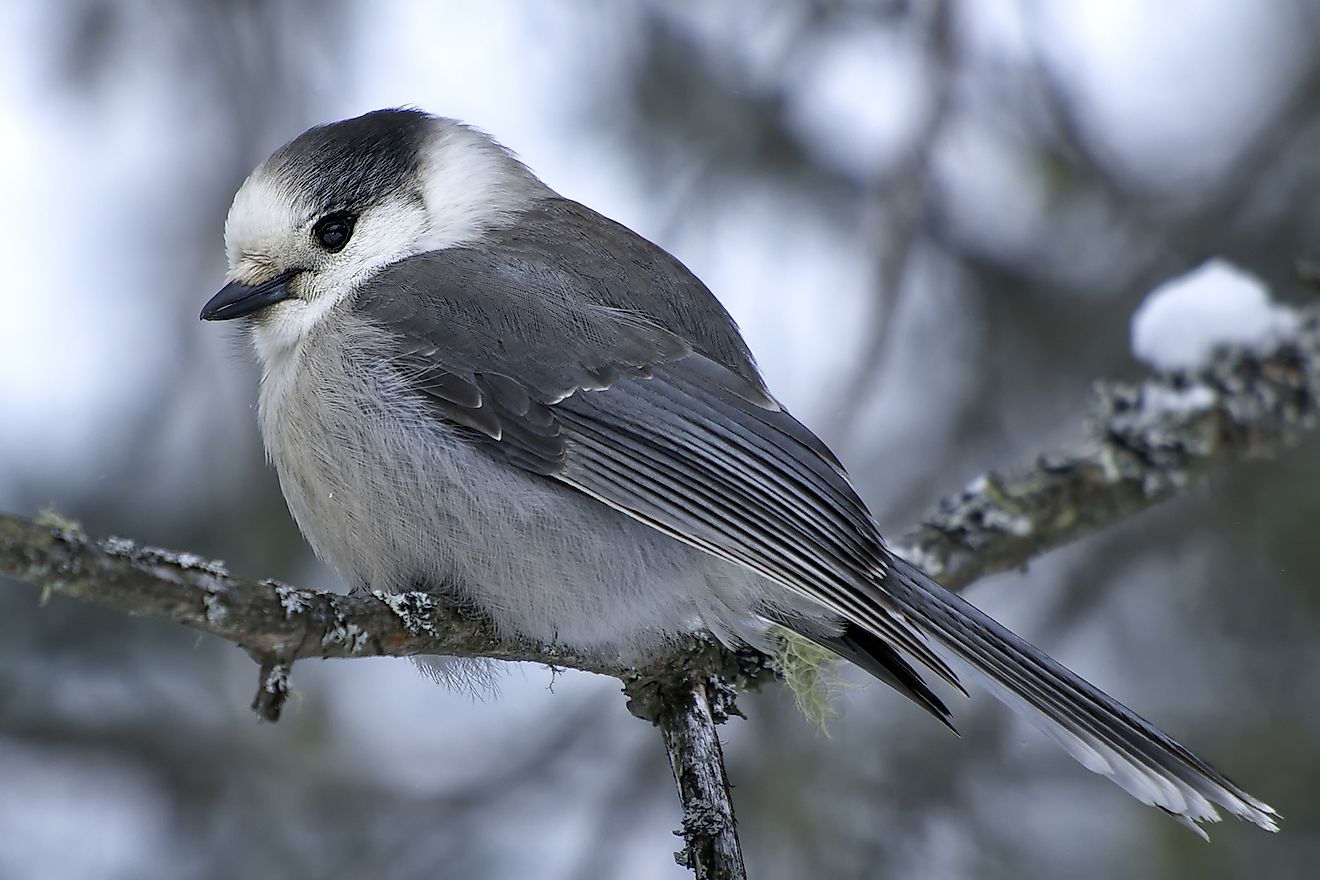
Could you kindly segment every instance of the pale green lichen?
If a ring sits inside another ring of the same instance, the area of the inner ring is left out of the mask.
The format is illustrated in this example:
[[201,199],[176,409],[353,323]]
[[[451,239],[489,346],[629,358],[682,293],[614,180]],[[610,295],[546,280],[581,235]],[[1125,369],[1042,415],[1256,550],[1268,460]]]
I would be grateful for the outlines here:
[[85,537],[81,524],[77,521],[62,516],[51,506],[46,506],[40,510],[34,521],[39,527],[54,529],[80,538]]
[[774,650],[771,656],[771,666],[783,679],[794,698],[799,711],[821,733],[828,736],[828,723],[841,717],[835,705],[838,694],[849,685],[838,673],[838,656],[797,633],[776,626],[770,634]]

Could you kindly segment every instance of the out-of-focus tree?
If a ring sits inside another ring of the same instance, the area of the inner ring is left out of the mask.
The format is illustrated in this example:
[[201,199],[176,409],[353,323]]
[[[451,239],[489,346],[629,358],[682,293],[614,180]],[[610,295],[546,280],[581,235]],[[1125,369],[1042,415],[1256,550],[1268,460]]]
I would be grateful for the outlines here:
[[[1293,282],[1294,260],[1314,255],[1320,235],[1320,11],[1312,2],[1161,4],[934,0],[605,4],[440,6],[236,0],[160,4],[80,1],[6,7],[8,126],[42,128],[61,151],[21,155],[43,222],[8,220],[7,257],[51,253],[35,286],[5,289],[6,312],[75,304],[33,348],[41,357],[0,359],[0,507],[31,511],[49,503],[89,527],[226,557],[235,570],[328,586],[334,579],[313,565],[262,462],[249,409],[255,371],[196,324],[196,310],[224,271],[219,235],[231,192],[269,149],[317,121],[362,111],[362,95],[516,101],[537,71],[554,70],[557,91],[548,109],[531,100],[508,115],[535,118],[543,142],[509,145],[552,166],[554,184],[633,225],[686,260],[732,308],[788,404],[840,451],[884,525],[895,532],[979,471],[1015,463],[1067,440],[1096,378],[1138,375],[1129,351],[1130,317],[1148,290],[1215,255],[1233,261],[1287,301],[1313,295]],[[151,623],[5,589],[0,605],[0,778],[0,874],[31,875],[35,859],[76,877],[683,876],[666,858],[678,820],[659,747],[600,682],[568,675],[547,696],[539,670],[511,673],[503,703],[470,703],[383,661],[299,671],[300,699],[277,727],[255,727],[246,714],[247,661],[227,646]],[[844,716],[824,740],[774,691],[747,701],[748,720],[725,729],[752,877],[1304,877],[1320,826],[1308,783],[1320,774],[1316,688],[1319,447],[1313,441],[1281,462],[1228,472],[1186,497],[976,590],[972,597],[1232,771],[1287,816],[1281,836],[1225,825],[1209,847],[1086,776],[984,699],[956,706],[960,740],[879,687],[848,691]],[[39,433],[44,396],[17,394],[57,374],[89,389],[52,435]],[[474,67],[460,82],[439,64],[458,54]],[[137,156],[150,167],[106,167],[107,156]]]

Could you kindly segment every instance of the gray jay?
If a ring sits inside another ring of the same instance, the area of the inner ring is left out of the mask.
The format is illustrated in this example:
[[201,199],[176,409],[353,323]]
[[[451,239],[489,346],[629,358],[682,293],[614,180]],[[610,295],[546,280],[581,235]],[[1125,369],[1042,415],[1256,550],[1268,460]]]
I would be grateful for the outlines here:
[[771,626],[784,626],[861,666],[948,724],[949,712],[917,668],[960,688],[955,669],[969,673],[1051,735],[1079,762],[1193,828],[1218,818],[1216,807],[1275,831],[1277,813],[1165,734],[891,552],[837,457],[770,394],[731,316],[680,261],[638,234],[553,191],[493,139],[458,122],[412,110],[384,110],[308,130],[258,165],[238,191],[225,224],[229,282],[202,309],[203,320],[245,319],[262,371],[258,410],[261,433],[291,512],[316,552],[351,586],[390,591],[422,589],[445,593],[477,609],[505,634],[641,664],[681,635],[706,629],[727,643],[763,646]]

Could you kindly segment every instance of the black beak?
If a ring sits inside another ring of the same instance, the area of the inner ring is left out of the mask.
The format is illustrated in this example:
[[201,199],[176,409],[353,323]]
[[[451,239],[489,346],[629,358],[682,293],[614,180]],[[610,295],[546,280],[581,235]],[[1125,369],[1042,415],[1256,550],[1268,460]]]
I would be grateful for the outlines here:
[[303,270],[294,268],[258,285],[249,286],[234,282],[227,284],[205,304],[200,314],[201,320],[227,320],[250,314],[287,298],[290,294],[288,283]]

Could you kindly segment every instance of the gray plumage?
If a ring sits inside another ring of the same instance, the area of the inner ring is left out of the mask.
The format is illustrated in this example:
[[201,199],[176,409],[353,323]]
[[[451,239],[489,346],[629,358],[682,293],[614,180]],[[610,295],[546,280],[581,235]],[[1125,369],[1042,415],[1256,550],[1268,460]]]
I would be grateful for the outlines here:
[[[769,625],[783,624],[855,661],[947,723],[949,713],[912,664],[959,687],[956,669],[969,671],[1061,742],[1080,762],[1189,824],[1217,818],[1214,804],[1273,830],[1274,813],[1168,737],[887,550],[868,511],[830,450],[772,398],[728,312],[680,262],[640,236],[549,190],[498,145],[455,123],[410,111],[384,111],[311,131],[276,153],[241,189],[227,227],[233,282],[218,298],[229,312],[254,302],[253,333],[264,370],[260,407],[261,429],[291,511],[316,550],[354,587],[445,591],[484,613],[506,633],[642,663],[674,637],[705,627],[727,641],[762,645]],[[333,211],[358,212],[353,238],[343,249],[307,246],[317,218]]]

